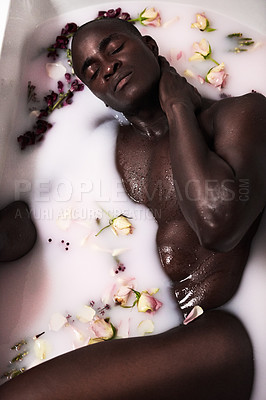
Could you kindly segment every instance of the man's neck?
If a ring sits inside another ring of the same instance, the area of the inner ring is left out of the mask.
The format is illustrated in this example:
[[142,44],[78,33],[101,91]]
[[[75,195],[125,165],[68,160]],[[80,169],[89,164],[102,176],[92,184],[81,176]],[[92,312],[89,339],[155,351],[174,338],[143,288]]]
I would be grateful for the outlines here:
[[153,105],[152,106],[143,108],[133,115],[126,115],[126,117],[133,127],[135,131],[152,139],[158,139],[163,136],[168,132],[168,124],[166,116],[162,110],[159,104]]

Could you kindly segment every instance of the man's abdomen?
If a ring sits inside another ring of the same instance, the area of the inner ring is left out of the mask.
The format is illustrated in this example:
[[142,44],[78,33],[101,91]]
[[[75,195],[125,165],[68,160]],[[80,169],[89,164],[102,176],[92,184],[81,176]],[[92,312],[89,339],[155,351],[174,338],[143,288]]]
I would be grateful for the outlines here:
[[160,224],[157,233],[157,246],[162,265],[166,273],[172,281],[173,291],[181,311],[185,317],[195,305],[201,306],[205,310],[218,307],[229,301],[237,291],[249,253],[250,239],[246,238],[234,249],[227,253],[221,253],[206,249],[201,247],[195,234],[185,220]]

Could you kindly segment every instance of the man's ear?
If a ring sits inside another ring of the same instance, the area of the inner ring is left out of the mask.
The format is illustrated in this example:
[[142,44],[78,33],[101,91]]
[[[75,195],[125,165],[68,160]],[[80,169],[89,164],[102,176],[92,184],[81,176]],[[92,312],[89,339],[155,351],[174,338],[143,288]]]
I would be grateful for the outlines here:
[[142,37],[142,39],[145,44],[153,53],[156,57],[158,57],[159,51],[158,46],[156,42],[151,36],[146,35]]

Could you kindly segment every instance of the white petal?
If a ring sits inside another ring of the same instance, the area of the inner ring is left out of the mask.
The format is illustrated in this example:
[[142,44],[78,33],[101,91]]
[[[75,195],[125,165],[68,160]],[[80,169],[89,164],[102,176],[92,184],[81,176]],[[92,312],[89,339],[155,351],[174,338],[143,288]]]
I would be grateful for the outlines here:
[[75,338],[80,342],[84,341],[85,340],[84,335],[84,334],[73,326],[71,325],[69,325],[69,326],[74,334]]
[[127,251],[129,250],[126,248],[117,248],[119,249],[114,249],[112,252],[112,256],[115,257],[116,257],[122,254]]
[[129,328],[130,320],[131,319],[122,319],[117,329],[117,337],[122,338],[127,338],[129,337],[129,333],[130,327]]
[[46,69],[47,75],[51,78],[55,80],[57,80],[63,77],[66,72],[66,68],[60,63],[47,63],[46,65]]
[[92,321],[94,316],[95,316],[96,312],[95,311],[92,307],[85,305],[78,311],[76,318],[80,321],[80,322],[85,323]]
[[174,23],[178,21],[179,21],[180,17],[178,16],[176,16],[171,19],[165,22],[162,26],[163,28],[167,28],[168,27]]
[[46,358],[47,352],[47,342],[45,340],[41,339],[36,339],[34,345],[34,351],[36,358],[38,358],[40,360],[44,360]]
[[154,324],[152,320],[148,319],[146,320],[141,321],[139,325],[138,326],[138,333],[143,336],[146,334],[151,333],[154,331]]
[[88,240],[91,235],[92,234],[88,234],[81,240],[80,245],[82,247],[86,244]]
[[51,317],[51,318],[49,322],[49,329],[53,331],[58,331],[67,323],[67,319],[62,314],[58,313],[54,313]]

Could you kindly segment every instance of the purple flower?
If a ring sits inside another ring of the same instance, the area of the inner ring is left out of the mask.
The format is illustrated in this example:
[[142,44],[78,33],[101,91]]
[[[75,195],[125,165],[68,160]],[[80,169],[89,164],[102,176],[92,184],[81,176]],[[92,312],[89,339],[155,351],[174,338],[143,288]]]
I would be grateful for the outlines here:
[[64,85],[62,81],[58,81],[58,84],[57,85],[59,93],[63,93],[64,91],[63,92]]
[[40,110],[40,112],[38,116],[39,119],[43,118],[48,117],[48,108],[47,108],[43,110]]
[[55,46],[57,48],[63,49],[67,49],[67,46],[69,42],[69,40],[66,36],[62,35],[61,36],[57,36]]
[[67,94],[64,104],[64,105],[68,105],[72,104],[73,100],[72,97],[74,96],[73,92],[69,91]]
[[99,11],[98,14],[97,18],[117,18],[125,20],[129,20],[130,18],[130,14],[128,13],[121,13],[121,9],[120,7],[116,9],[110,9],[106,11]]
[[59,57],[59,55],[56,50],[56,45],[54,44],[52,45],[48,48],[47,58],[48,57],[52,57],[53,60],[56,60],[57,57]]
[[121,13],[119,17],[119,19],[125,20],[129,20],[131,18],[129,13]]
[[98,13],[98,17],[96,18],[101,18],[106,17],[106,11],[99,11]]
[[44,99],[46,101],[49,108],[53,106],[56,101],[58,97],[58,94],[53,91],[51,91],[50,95],[45,96]]
[[72,34],[76,32],[78,28],[77,24],[76,24],[72,22],[73,23],[70,23],[66,24],[64,28],[62,29],[61,34],[61,35],[65,35]]
[[17,138],[17,140],[20,145],[21,150],[25,149],[28,145],[32,145],[35,144],[36,140],[36,138],[34,132],[30,131],[28,131],[21,135]]
[[115,17],[119,16],[120,12],[121,12],[121,8],[117,8],[116,10],[112,9],[109,9],[107,12],[107,17],[110,18],[117,18]]
[[34,126],[35,130],[35,135],[38,136],[44,133],[52,127],[52,124],[44,120],[40,119],[39,118],[36,122],[36,125]]
[[71,86],[70,91],[74,92],[79,91],[83,91],[84,89],[84,84],[80,83],[79,83],[78,79],[76,79],[72,82]]
[[70,83],[71,79],[71,74],[70,73],[66,73],[65,76],[65,80],[66,78],[67,83]]

